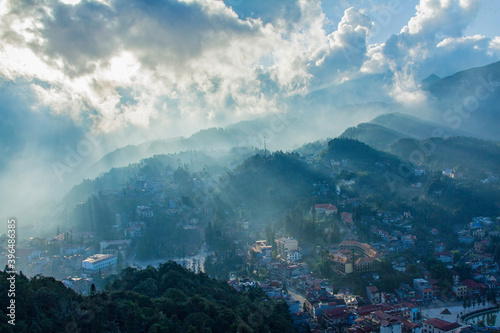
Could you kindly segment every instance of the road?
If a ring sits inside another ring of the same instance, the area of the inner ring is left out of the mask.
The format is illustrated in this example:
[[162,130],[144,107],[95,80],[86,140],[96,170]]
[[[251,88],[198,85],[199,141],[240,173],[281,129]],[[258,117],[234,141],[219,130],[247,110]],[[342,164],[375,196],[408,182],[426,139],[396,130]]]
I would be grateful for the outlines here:
[[292,299],[300,301],[301,307],[302,312],[303,310],[303,305],[306,300],[306,299],[297,292],[294,288],[288,287],[287,288],[288,292]]

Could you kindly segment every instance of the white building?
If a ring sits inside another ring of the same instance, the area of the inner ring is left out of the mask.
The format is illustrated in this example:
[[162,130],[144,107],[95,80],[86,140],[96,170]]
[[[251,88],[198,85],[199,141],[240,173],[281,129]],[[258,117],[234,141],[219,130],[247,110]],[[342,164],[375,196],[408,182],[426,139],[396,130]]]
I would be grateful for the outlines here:
[[82,261],[82,267],[84,270],[93,271],[98,271],[99,269],[103,269],[109,267],[111,267],[117,264],[117,257],[116,255],[104,254],[95,254]]
[[278,253],[283,259],[287,258],[288,254],[298,250],[298,241],[294,238],[290,237],[284,238],[286,237],[281,237],[283,238],[280,238],[276,241],[277,245],[277,249]]
[[298,251],[293,251],[287,254],[287,261],[290,262],[296,262],[302,260],[302,254]]

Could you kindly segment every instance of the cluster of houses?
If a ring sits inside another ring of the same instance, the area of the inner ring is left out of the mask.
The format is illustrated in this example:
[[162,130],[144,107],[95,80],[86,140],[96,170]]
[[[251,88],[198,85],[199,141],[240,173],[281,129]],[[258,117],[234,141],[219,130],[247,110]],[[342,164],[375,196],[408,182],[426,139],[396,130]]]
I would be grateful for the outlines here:
[[331,257],[335,273],[342,276],[356,272],[371,272],[378,271],[380,267],[382,255],[376,251],[373,247],[365,243],[361,243],[357,241],[348,240],[340,243],[338,249],[331,250]]
[[[486,301],[486,295],[497,288],[498,268],[493,254],[489,253],[491,237],[500,235],[490,227],[498,222],[486,217],[478,217],[458,232],[459,236],[470,236],[474,241],[466,244],[472,247],[465,254],[455,251],[446,251],[443,243],[435,242],[418,245],[425,248],[436,259],[450,268],[452,279],[446,286],[440,281],[431,277],[429,272],[419,264],[416,265],[424,272],[422,277],[413,279],[411,284],[402,283],[393,291],[379,291],[376,286],[370,285],[366,287],[366,295],[361,297],[342,290],[333,294],[335,287],[326,281],[311,273],[307,264],[301,261],[302,253],[298,240],[290,237],[281,237],[276,240],[277,255],[273,259],[272,247],[264,241],[257,241],[251,249],[255,254],[257,264],[266,268],[270,279],[259,283],[270,297],[284,297],[292,310],[294,322],[299,331],[307,324],[313,331],[323,332],[338,331],[339,325],[344,327],[344,331],[355,332],[458,332],[465,327],[455,321],[456,317],[446,319],[420,316],[420,308],[438,299],[445,300],[467,300],[477,302]],[[393,258],[392,265],[395,270],[405,272],[409,262],[404,256],[398,256],[399,252],[416,246],[418,239],[412,232],[413,215],[409,212],[397,213],[378,211],[375,217],[361,217],[362,222],[373,226],[370,230],[372,234],[376,235],[377,241],[369,244],[353,240],[345,240],[337,245],[330,246],[329,250],[335,273],[346,277],[355,272],[369,273],[376,281],[382,257]],[[312,206],[317,216],[328,216],[339,213],[337,207],[331,204],[319,204]],[[458,261],[473,268],[473,277],[461,281],[458,273],[453,270]],[[291,297],[285,286],[296,295],[301,295],[302,302],[297,303],[297,297]],[[430,229],[430,233],[439,241],[439,231]],[[299,311],[295,311],[299,303],[302,305]],[[390,228],[397,225],[397,230]]]
[[94,232],[80,232],[68,230],[48,240],[42,237],[34,237],[21,244],[27,246],[16,248],[16,269],[28,276],[40,274],[54,277],[62,280],[66,286],[73,288],[78,291],[84,291],[90,281],[89,277],[94,273],[103,273],[110,272],[117,266],[118,258],[125,258],[131,243],[132,239],[112,240],[103,240],[96,244]]
[[[327,282],[311,275],[305,281],[301,289],[297,282],[293,287],[294,294],[299,290],[305,293],[302,301],[292,296],[290,285],[280,280],[268,280],[257,282],[246,276],[230,279],[229,284],[239,290],[245,290],[251,287],[258,286],[266,293],[269,298],[282,299],[289,305],[294,325],[299,332],[310,330],[312,332],[353,332],[357,333],[374,332],[394,332],[417,333],[441,332],[454,333],[459,332],[464,326],[454,321],[448,321],[438,318],[422,318],[420,306],[414,302],[386,298],[375,286],[366,286],[366,298],[351,294],[349,290],[340,289],[337,293],[333,293],[333,286],[328,286]],[[423,279],[415,279],[414,284],[415,288],[408,287],[418,294],[427,292],[427,286]]]

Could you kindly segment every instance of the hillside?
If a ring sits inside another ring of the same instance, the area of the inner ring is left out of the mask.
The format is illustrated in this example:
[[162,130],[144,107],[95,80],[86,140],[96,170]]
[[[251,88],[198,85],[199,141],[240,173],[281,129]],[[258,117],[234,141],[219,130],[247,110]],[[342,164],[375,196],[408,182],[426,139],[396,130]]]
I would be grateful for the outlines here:
[[496,62],[486,66],[465,70],[435,82],[428,87],[429,91],[436,100],[435,106],[436,110],[436,119],[444,123],[449,126],[453,126],[458,129],[467,131],[475,136],[487,139],[500,140],[500,134],[497,127],[500,120],[500,77],[500,62]]
[[114,150],[106,155],[88,170],[89,177],[93,177],[112,168],[125,166],[132,163],[136,163],[145,158],[160,154],[166,154],[190,150],[227,150],[237,146],[238,141],[243,142],[247,135],[242,131],[236,128],[223,129],[221,128],[209,128],[195,133],[187,138],[181,137],[162,140],[149,141],[138,145],[131,145]]
[[375,149],[362,142],[356,140],[344,138],[332,139],[328,144],[328,148],[322,153],[321,158],[326,162],[333,160],[337,161],[342,160],[348,160],[348,162],[355,170],[371,170],[377,168],[379,168],[381,164],[383,167],[392,169],[397,167],[401,162],[396,156]]
[[486,177],[485,172],[492,172],[496,174],[500,174],[500,144],[497,142],[492,142],[474,138],[460,137],[453,137],[444,139],[428,139],[424,140],[406,139],[402,139],[390,146],[390,151],[403,159],[408,160],[411,154],[418,155],[418,160],[423,165],[429,168],[438,170],[451,169],[467,173],[474,177]]
[[223,199],[234,208],[243,204],[251,210],[262,216],[274,216],[281,213],[283,209],[287,209],[293,206],[298,200],[310,198],[314,190],[313,184],[322,181],[327,181],[326,177],[300,160],[299,156],[293,153],[276,152],[266,157],[258,154],[249,158],[231,173],[227,175],[226,182],[220,186]]
[[113,168],[107,172],[92,180],[87,179],[72,188],[65,197],[63,201],[71,205],[82,201],[86,201],[89,196],[100,190],[113,190],[139,175],[154,177],[164,177],[166,172],[173,172],[176,168],[186,166],[192,172],[203,172],[215,175],[240,164],[244,159],[258,152],[258,150],[244,147],[234,148],[228,151],[186,151],[174,154],[156,155],[142,160],[138,163],[131,164],[127,166],[117,168]]
[[354,139],[360,141],[369,145],[374,148],[381,150],[387,150],[391,144],[404,137],[402,133],[393,130],[380,125],[369,123],[362,123],[355,127],[351,127],[345,130],[340,137],[341,138]]
[[[267,300],[262,290],[253,289],[248,292],[239,293],[225,282],[217,281],[208,277],[204,274],[195,274],[173,262],[166,262],[157,269],[150,266],[142,271],[127,267],[116,279],[110,279],[105,290],[90,296],[81,296],[52,278],[39,276],[29,279],[22,275],[16,277],[16,325],[14,331],[13,326],[7,324],[8,317],[2,311],[1,318],[2,331],[9,332],[172,332],[237,332],[248,331],[271,332],[293,332],[291,318],[286,303]],[[2,307],[7,308],[8,274],[0,271],[0,287]]]
[[465,135],[464,132],[455,130],[437,123],[425,120],[406,114],[396,112],[381,115],[373,119],[367,123],[362,123],[355,127],[348,128],[340,137],[345,138],[355,139],[365,143],[377,149],[388,151],[390,145],[403,138],[423,139],[433,137],[438,133],[444,136],[459,135]]

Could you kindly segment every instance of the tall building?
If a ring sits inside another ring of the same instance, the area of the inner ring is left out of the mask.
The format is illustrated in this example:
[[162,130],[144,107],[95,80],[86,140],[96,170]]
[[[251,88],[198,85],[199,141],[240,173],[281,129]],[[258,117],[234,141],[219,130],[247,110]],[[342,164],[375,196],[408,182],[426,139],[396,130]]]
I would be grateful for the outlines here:
[[82,261],[82,268],[85,270],[93,272],[110,267],[116,265],[117,261],[117,257],[116,255],[106,254],[95,254]]
[[284,237],[277,239],[276,243],[277,245],[277,249],[278,253],[281,257],[281,258],[286,260],[288,254],[298,250],[298,242],[295,238],[289,237]]

